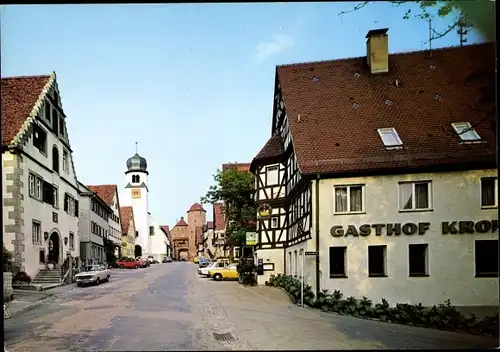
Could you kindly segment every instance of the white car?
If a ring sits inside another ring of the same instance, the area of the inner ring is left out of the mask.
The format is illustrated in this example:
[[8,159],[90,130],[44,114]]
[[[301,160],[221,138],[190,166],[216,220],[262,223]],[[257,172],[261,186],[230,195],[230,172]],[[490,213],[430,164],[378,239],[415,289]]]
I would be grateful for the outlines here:
[[225,267],[225,264],[220,262],[214,262],[205,267],[201,268],[198,269],[198,274],[204,276],[208,276],[209,274],[209,270],[220,267]]
[[83,272],[78,273],[75,277],[77,286],[81,287],[85,284],[93,284],[98,285],[102,282],[106,282],[109,281],[111,275],[111,271],[102,265],[92,265],[85,267]]

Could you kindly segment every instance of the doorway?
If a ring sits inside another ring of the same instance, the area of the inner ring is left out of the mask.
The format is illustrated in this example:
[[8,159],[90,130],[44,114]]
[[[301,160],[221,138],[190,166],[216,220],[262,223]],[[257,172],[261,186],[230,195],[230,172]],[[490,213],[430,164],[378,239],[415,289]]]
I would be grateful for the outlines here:
[[135,254],[134,252],[135,256],[133,257],[137,258],[138,257],[142,257],[142,247],[139,245],[135,245]]
[[59,264],[60,262],[60,239],[58,233],[54,232],[51,233],[49,240],[49,244],[48,259],[49,263]]

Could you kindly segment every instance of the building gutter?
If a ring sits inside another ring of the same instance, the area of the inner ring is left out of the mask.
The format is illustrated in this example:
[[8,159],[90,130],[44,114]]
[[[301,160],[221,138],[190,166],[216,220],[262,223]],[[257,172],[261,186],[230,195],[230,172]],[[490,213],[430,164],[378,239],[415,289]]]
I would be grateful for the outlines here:
[[316,297],[318,297],[320,290],[320,261],[319,257],[320,241],[320,235],[319,224],[320,220],[319,213],[319,204],[320,206],[319,197],[319,193],[320,195],[319,188],[320,174],[316,175],[315,199],[315,233],[316,237],[315,239],[316,249],[315,249],[318,254],[316,257]]

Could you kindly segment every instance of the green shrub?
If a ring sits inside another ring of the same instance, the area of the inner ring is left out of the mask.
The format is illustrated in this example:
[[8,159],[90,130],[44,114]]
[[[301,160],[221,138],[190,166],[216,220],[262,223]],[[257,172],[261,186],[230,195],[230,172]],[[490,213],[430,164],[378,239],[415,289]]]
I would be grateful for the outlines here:
[[23,272],[18,272],[17,274],[13,276],[12,281],[13,282],[18,282],[27,283],[27,284],[31,283],[31,278],[27,273],[22,271]]
[[[330,294],[327,290],[323,290],[315,297],[311,285],[304,285],[304,303],[308,306],[330,312],[364,318],[373,318],[385,322],[390,322],[418,326],[438,328],[443,330],[462,331],[471,333],[495,336],[499,336],[499,315],[478,319],[473,313],[468,317],[462,315],[448,300],[443,304],[427,308],[420,304],[416,305],[408,304],[398,304],[392,308],[385,299],[373,306],[372,301],[365,297],[358,299],[354,297],[343,298],[343,294],[337,290]],[[289,275],[272,275],[266,285],[281,288],[288,292],[294,303],[300,303],[301,285],[300,279]]]

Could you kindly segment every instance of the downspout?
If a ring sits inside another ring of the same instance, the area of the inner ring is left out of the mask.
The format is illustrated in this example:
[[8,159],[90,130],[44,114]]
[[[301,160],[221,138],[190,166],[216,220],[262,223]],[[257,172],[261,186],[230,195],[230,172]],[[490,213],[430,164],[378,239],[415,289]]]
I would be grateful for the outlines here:
[[315,199],[315,221],[316,243],[316,252],[318,252],[318,255],[316,255],[316,297],[318,297],[320,290],[320,260],[319,256],[320,242],[320,234],[319,225],[320,221],[319,212],[319,204],[320,206],[319,197],[319,186],[320,176],[318,173],[316,176]]

